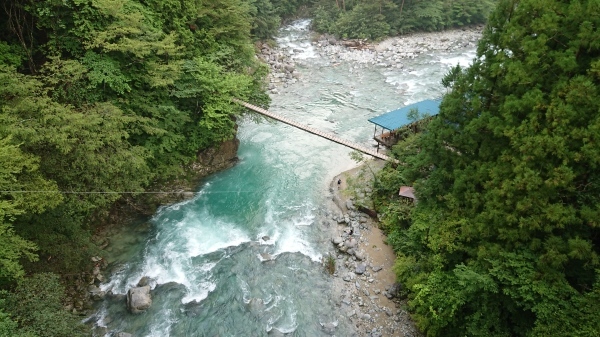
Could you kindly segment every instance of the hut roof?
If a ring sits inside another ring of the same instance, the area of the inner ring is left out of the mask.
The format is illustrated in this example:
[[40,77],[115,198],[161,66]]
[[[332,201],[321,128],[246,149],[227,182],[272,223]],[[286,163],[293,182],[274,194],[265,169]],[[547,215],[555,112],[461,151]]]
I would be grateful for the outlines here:
[[430,99],[419,102],[394,110],[368,120],[370,122],[388,130],[395,130],[401,127],[416,122],[413,120],[409,119],[408,115],[412,109],[416,109],[420,113],[425,114],[425,113],[431,116],[439,114],[439,106],[442,99]]
[[409,186],[401,186],[399,192],[399,196],[407,197],[408,198],[412,199],[416,199],[414,193],[414,188]]

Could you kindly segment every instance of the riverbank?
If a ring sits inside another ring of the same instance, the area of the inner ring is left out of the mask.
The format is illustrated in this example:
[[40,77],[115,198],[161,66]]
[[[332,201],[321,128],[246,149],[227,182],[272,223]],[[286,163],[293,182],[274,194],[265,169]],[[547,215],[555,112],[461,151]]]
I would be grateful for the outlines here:
[[265,43],[258,44],[257,48],[260,52],[259,56],[270,68],[268,89],[270,94],[279,94],[281,89],[298,82],[307,81],[297,69],[297,63],[305,59],[317,57],[328,61],[330,66],[337,66],[348,63],[354,69],[374,66],[384,68],[397,69],[408,72],[414,71],[406,62],[422,55],[437,52],[449,52],[466,48],[474,48],[481,37],[483,26],[473,26],[437,32],[415,33],[389,38],[377,43],[370,43],[360,40],[339,40],[327,34],[320,35],[313,32],[313,40],[309,46],[299,46],[293,45],[285,48],[273,47]]
[[[107,277],[115,267],[114,251],[127,251],[129,246],[138,240],[138,236],[147,233],[151,227],[147,220],[160,207],[192,198],[201,180],[210,175],[231,168],[238,160],[237,153],[239,146],[239,140],[235,138],[198,152],[197,159],[186,168],[184,175],[167,182],[151,186],[148,190],[159,191],[175,191],[171,193],[153,193],[134,196],[126,195],[113,204],[106,214],[95,219],[92,226],[93,230],[91,240],[98,247],[98,254],[89,257],[90,264],[88,269],[75,274],[62,275],[62,279],[66,289],[66,297],[63,301],[64,309],[75,314],[85,317],[90,317],[94,311],[94,303],[104,300],[107,293],[101,289],[103,283],[107,282]],[[133,232],[130,236],[131,241],[124,244],[122,242],[115,244],[125,232]],[[96,327],[95,335],[102,336],[106,333],[102,327]]]
[[[401,285],[397,284],[393,268],[395,257],[393,250],[385,242],[385,235],[378,227],[377,220],[358,212],[354,203],[366,203],[371,189],[372,174],[370,170],[376,171],[383,167],[384,162],[372,160],[360,166],[339,174],[331,182],[329,191],[333,209],[331,220],[338,224],[332,229],[332,243],[334,247],[335,269],[333,276],[333,295],[340,310],[341,317],[345,317],[356,330],[359,337],[404,336],[421,336],[406,310],[406,301],[398,297]],[[367,164],[372,167],[367,170]]]

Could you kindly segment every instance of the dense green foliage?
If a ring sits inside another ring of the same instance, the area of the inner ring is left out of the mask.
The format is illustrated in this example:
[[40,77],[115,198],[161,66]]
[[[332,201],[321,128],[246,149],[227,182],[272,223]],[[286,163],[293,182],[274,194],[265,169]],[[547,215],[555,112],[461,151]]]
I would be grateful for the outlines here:
[[415,31],[433,31],[468,25],[485,23],[489,13],[495,4],[496,0],[356,0],[321,0],[314,5],[314,17],[313,26],[316,31],[331,33],[344,38],[376,39],[391,35],[395,35]]
[[393,149],[404,164],[382,171],[380,197],[392,195],[399,185],[415,185],[419,202],[411,209],[399,207],[397,199],[384,208],[385,223],[392,234],[391,240],[398,255],[395,269],[399,278],[409,290],[409,303],[419,326],[430,336],[600,336],[600,148],[598,144],[600,127],[600,1],[502,0],[490,18],[473,65],[465,70],[456,67],[442,82],[449,90],[441,105],[440,115],[430,123],[425,133],[411,136]]
[[151,184],[182,174],[184,167],[194,160],[198,151],[235,136],[234,116],[241,109],[230,101],[232,97],[263,102],[268,100],[262,89],[266,68],[255,60],[250,30],[253,18],[250,4],[242,0],[213,1],[209,4],[198,1],[136,1],[132,0],[50,1],[7,1],[0,12],[0,70],[0,159],[1,163],[0,186],[3,191],[37,190],[46,193],[30,194],[11,192],[2,194],[0,208],[0,262],[3,266],[1,277],[21,277],[23,272],[17,261],[23,256],[33,260],[34,241],[43,255],[59,265],[62,270],[77,269],[84,260],[81,251],[91,249],[86,220],[104,210],[120,197],[119,193],[105,194],[59,194],[52,191],[82,191],[97,192],[142,191]]
[[[72,335],[71,321],[61,316],[60,290],[53,275],[25,278],[28,273],[43,271],[76,272],[89,267],[89,257],[97,251],[90,239],[93,221],[102,217],[124,191],[141,192],[153,185],[181,176],[200,151],[235,136],[235,117],[243,110],[230,99],[234,97],[263,104],[269,102],[263,87],[267,68],[255,59],[252,30],[257,31],[259,18],[254,2],[245,0],[187,1],[163,0],[69,0],[61,1],[6,0],[0,6],[0,160],[0,284],[7,289],[18,284],[0,305],[0,334],[18,330],[25,335],[48,336]],[[33,291],[39,304],[17,306],[18,302],[26,301]],[[49,295],[40,295],[43,279]]]
[[[61,297],[64,290],[56,274],[42,273],[21,281],[13,292],[0,292],[0,336],[13,337],[21,336],[42,337],[61,337],[86,336],[85,329],[78,317],[62,309]],[[4,307],[6,311],[2,312]]]
[[316,0],[249,0],[251,11],[253,17],[252,24],[252,33],[255,39],[270,39],[275,36],[282,22],[288,19],[297,17],[299,15],[306,15]]

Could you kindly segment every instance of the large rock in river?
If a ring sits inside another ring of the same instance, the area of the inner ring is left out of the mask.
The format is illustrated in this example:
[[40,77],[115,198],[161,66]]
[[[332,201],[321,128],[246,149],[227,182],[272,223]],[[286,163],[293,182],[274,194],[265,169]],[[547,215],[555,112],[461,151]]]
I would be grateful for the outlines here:
[[143,286],[129,289],[127,296],[127,307],[130,312],[134,314],[140,313],[144,311],[149,308],[152,303],[150,292],[150,286]]

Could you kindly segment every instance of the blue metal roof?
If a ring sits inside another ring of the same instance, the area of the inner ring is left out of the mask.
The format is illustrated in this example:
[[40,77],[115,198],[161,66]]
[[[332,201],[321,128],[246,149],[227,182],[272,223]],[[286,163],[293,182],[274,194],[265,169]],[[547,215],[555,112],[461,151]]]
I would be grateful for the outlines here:
[[406,125],[413,123],[414,121],[409,119],[408,116],[409,112],[413,109],[418,110],[419,114],[427,114],[431,116],[439,114],[439,106],[442,99],[429,99],[403,107],[399,109],[391,111],[376,117],[370,119],[368,121],[388,130],[394,130]]

